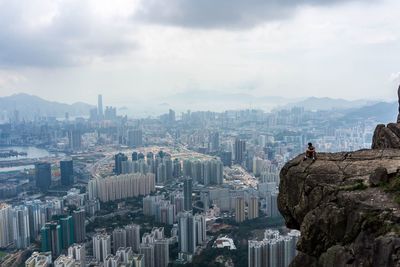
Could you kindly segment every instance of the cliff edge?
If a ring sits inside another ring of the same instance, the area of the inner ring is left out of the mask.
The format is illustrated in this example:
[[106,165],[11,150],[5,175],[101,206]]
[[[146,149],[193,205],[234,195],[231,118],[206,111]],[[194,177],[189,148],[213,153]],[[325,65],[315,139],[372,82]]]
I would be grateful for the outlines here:
[[374,149],[343,153],[318,153],[318,158],[314,163],[310,160],[303,161],[303,154],[297,157],[286,164],[281,171],[278,201],[278,207],[289,228],[301,230],[301,237],[297,245],[299,253],[290,266],[295,267],[320,267],[361,266],[366,267],[389,266],[400,266],[400,150],[394,140],[400,139],[392,129],[384,126],[377,126],[374,138],[373,145]]

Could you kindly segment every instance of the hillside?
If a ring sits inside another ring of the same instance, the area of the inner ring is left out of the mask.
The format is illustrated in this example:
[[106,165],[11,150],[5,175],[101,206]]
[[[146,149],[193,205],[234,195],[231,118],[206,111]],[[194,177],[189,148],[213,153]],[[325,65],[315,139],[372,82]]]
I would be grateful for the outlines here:
[[50,101],[48,101],[39,97],[27,94],[20,93],[0,98],[0,111],[5,112],[9,114],[13,114],[14,110],[18,110],[21,119],[26,118],[31,119],[37,116],[45,116],[64,117],[66,112],[68,112],[70,116],[86,116],[89,114],[89,110],[94,107],[86,103],[78,102],[70,105],[68,104]]

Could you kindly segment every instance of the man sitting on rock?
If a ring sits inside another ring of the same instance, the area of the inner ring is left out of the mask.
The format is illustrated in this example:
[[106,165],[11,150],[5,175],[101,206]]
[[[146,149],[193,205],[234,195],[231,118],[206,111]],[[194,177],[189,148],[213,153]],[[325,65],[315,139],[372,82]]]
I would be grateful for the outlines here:
[[314,162],[316,159],[316,154],[315,147],[311,144],[313,143],[308,143],[308,147],[305,153],[305,155],[304,160],[308,160],[306,159],[311,158]]

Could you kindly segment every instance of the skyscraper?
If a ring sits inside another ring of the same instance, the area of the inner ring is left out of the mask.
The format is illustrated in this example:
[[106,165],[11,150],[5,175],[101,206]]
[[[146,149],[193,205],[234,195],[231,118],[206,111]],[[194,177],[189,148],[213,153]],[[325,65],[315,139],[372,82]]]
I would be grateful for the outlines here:
[[11,215],[12,210],[10,205],[4,203],[0,203],[0,247],[6,247],[12,243],[12,224]]
[[59,255],[60,255],[62,248],[62,239],[61,226],[55,221],[54,221],[46,223],[42,228],[41,231],[41,251],[44,252],[51,251],[53,259],[54,258],[55,258]]
[[255,196],[251,196],[249,200],[248,207],[248,218],[249,220],[257,218],[259,216],[258,201],[258,197]]
[[98,96],[98,117],[99,119],[103,119],[104,116],[103,109],[102,95],[100,93]]
[[191,212],[183,212],[178,215],[179,239],[179,248],[182,253],[194,254],[196,250],[196,240],[195,221],[193,216]]
[[206,219],[204,215],[202,214],[197,214],[194,216],[195,222],[196,241],[196,245],[202,245],[206,240]]
[[162,238],[164,239],[155,240],[154,245],[154,267],[167,267],[169,262],[169,244],[168,239],[166,239]]
[[86,235],[85,222],[85,210],[81,209],[77,210],[75,210],[72,212],[72,216],[74,225],[74,236],[75,242],[80,243],[84,242],[85,240]]
[[246,149],[246,141],[242,140],[241,140],[237,138],[235,141],[235,150],[234,148],[235,155],[235,159],[234,159],[236,164],[241,164],[243,163]]
[[23,249],[28,247],[30,243],[29,221],[29,216],[27,207],[23,206],[16,206],[12,211],[12,224],[13,234],[14,244],[16,248]]
[[128,247],[132,247],[132,249],[134,252],[138,252],[139,251],[140,239],[140,225],[132,224],[125,226],[126,234],[126,242]]
[[128,157],[124,154],[123,153],[119,153],[114,156],[115,162],[114,172],[117,174],[121,174],[122,172],[122,162],[124,161],[128,161]]
[[192,211],[192,179],[190,178],[186,178],[184,181],[184,210],[187,211]]
[[144,261],[144,266],[147,267],[154,267],[155,258],[154,251],[154,244],[150,243],[142,243],[139,248],[139,253],[143,255]]
[[81,267],[85,266],[86,256],[86,250],[84,245],[78,244],[74,244],[68,248],[68,256],[80,262],[81,263]]
[[58,217],[58,220],[61,228],[62,242],[62,249],[67,249],[68,247],[74,243],[74,230],[75,230],[72,216],[63,215],[63,216]]
[[123,228],[115,228],[112,233],[113,249],[114,253],[120,248],[125,247],[127,246],[126,237],[126,230]]
[[300,232],[296,230],[291,230],[288,234],[283,236],[277,230],[273,230],[267,229],[264,234],[264,238],[262,241],[252,240],[248,240],[248,267],[287,267],[296,255],[297,253],[296,248],[296,244],[300,236]]
[[69,144],[69,148],[73,151],[77,151],[81,149],[82,147],[82,134],[80,130],[81,129],[73,129],[68,132]]
[[40,162],[35,164],[35,175],[36,187],[37,187],[42,191],[47,191],[49,188],[51,184],[51,164],[49,163],[44,162]]
[[128,130],[128,146],[135,148],[140,147],[143,145],[143,136],[142,131],[143,130],[139,129]]
[[111,236],[103,233],[98,233],[93,236],[93,256],[99,261],[104,262],[107,257],[107,256],[111,254]]
[[243,198],[244,197],[237,197],[235,201],[235,221],[240,223],[241,222],[245,221],[245,202]]
[[209,135],[209,148],[210,152],[217,152],[219,149],[220,144],[219,139],[219,132],[211,132]]
[[65,186],[69,186],[73,185],[74,181],[73,170],[73,160],[64,160],[60,161],[61,182],[61,184]]

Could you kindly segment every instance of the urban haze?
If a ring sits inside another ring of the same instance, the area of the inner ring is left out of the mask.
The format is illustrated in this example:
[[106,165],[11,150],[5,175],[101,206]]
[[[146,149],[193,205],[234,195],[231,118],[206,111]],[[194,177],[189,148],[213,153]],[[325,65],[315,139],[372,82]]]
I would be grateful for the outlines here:
[[397,19],[400,2],[393,0],[293,0],[219,0],[128,0],[102,1],[0,0],[0,267],[189,267],[193,266],[226,267],[389,267],[400,266],[400,86],[400,24]]

